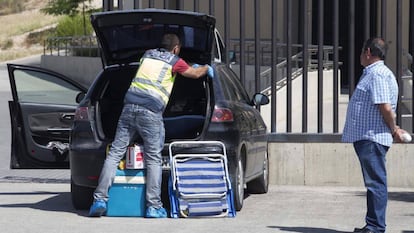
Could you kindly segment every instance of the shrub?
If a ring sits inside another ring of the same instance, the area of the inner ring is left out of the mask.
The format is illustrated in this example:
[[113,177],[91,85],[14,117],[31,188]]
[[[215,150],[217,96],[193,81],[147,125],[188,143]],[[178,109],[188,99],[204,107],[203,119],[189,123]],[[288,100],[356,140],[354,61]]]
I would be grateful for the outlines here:
[[43,30],[29,33],[25,40],[25,43],[28,47],[35,44],[41,44],[54,32],[54,28],[50,28],[50,29]]
[[13,40],[9,39],[5,40],[7,41],[1,41],[0,44],[0,48],[4,50],[11,48],[13,45]]
[[91,24],[89,20],[89,15],[85,15],[85,19],[82,14],[76,14],[78,15],[70,16],[64,16],[58,23],[56,30],[56,35],[54,35],[60,37],[71,36],[75,36],[92,35],[93,30]]

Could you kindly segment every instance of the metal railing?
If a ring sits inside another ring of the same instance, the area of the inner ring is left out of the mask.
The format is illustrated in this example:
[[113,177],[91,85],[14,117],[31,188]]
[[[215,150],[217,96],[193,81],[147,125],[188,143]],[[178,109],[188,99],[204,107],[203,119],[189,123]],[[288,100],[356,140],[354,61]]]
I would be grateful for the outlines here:
[[79,56],[96,57],[100,57],[100,51],[97,40],[96,36],[80,36],[76,37],[53,37],[47,38],[44,42],[44,55],[63,56]]
[[[271,66],[272,60],[272,45],[271,40],[267,39],[262,39],[259,46],[260,52],[260,64],[263,66]],[[254,48],[255,44],[255,39],[246,39],[244,43],[245,49],[246,65],[254,65],[255,59],[255,52]],[[333,69],[333,46],[324,45],[322,49],[322,57],[323,67],[326,69]],[[308,49],[308,67],[311,69],[317,69],[318,65],[318,45],[309,45],[307,51]],[[230,58],[230,62],[236,62],[240,60],[240,40],[236,39],[230,39],[230,44],[228,45],[230,54],[234,56]],[[292,61],[296,63],[302,63],[303,53],[303,44],[292,44],[292,53],[296,54],[294,59],[292,56]],[[287,44],[278,42],[276,46],[278,50],[278,54],[282,55],[284,50]],[[280,55],[277,59],[277,63],[286,62],[286,57]],[[338,63],[342,65],[342,62]]]

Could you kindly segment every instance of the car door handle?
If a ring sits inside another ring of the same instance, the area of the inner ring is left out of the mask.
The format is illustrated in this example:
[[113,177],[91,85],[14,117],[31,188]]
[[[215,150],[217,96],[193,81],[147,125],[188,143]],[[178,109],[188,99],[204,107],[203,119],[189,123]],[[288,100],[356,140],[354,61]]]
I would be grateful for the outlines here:
[[71,128],[59,128],[56,127],[52,128],[47,128],[47,131],[50,132],[67,132],[71,130]]
[[71,130],[70,128],[59,128],[55,127],[57,128],[47,128],[47,133],[50,135],[59,136],[61,137],[69,134]]
[[75,114],[73,113],[65,113],[63,114],[62,114],[60,118],[63,120],[71,120],[69,121],[74,120],[74,118]]

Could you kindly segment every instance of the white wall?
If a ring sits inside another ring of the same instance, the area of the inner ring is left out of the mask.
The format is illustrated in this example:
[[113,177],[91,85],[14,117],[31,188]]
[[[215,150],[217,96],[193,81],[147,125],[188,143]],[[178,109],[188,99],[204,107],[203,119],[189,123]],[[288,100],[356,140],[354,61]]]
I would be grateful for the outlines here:
[[[349,186],[363,186],[362,175],[359,162],[353,148],[352,144],[344,143],[281,143],[269,143],[270,167],[270,183],[281,185],[313,185],[322,186],[326,185]],[[388,183],[390,187],[405,187],[414,188],[414,144],[411,143],[407,144],[399,143],[393,145],[388,152],[387,157]]]

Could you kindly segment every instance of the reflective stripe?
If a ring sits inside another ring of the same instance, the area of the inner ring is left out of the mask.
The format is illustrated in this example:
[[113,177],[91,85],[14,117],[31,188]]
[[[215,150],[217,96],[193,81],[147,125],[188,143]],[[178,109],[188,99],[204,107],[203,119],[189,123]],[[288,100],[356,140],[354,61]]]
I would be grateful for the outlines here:
[[[152,97],[157,99],[164,103],[165,105],[168,101],[168,96],[165,96],[163,92],[162,93],[159,89],[153,88],[151,89],[146,86],[143,86],[143,84],[137,82],[133,82],[132,84],[131,82],[132,91],[136,92],[137,93],[141,93],[152,96]],[[131,88],[130,89],[131,91]]]
[[164,64],[164,66],[162,68],[158,78],[158,82],[161,83],[164,78],[165,77],[166,77],[167,72],[170,66],[171,68],[172,66],[168,64]]
[[167,103],[169,99],[169,95],[164,95],[166,94],[159,89],[157,88],[148,88],[148,84],[147,87],[140,83],[135,83],[132,85],[130,85],[136,89],[133,89],[137,92],[142,93],[144,93],[158,99],[164,103],[165,104]]
[[140,68],[137,73],[137,77],[132,81],[131,85],[141,90],[142,93],[147,93],[148,95],[155,96],[153,97],[159,99],[165,104],[167,104],[172,89],[174,77],[173,79],[172,74],[172,66],[162,61],[155,59],[151,58],[147,58],[143,60]]
[[134,85],[136,83],[141,83],[145,85],[149,85],[155,87],[163,93],[164,95],[168,96],[171,94],[162,86],[160,81],[154,82],[150,80],[142,78],[136,77],[134,79],[132,84],[135,86],[139,88],[140,85]]
[[162,102],[166,105],[169,99],[175,77],[173,76],[172,69],[173,65],[177,62],[179,58],[175,55],[166,51],[156,50],[148,50],[144,55],[141,60],[141,65],[138,70],[136,76],[131,83],[132,92],[141,93],[152,96]]

